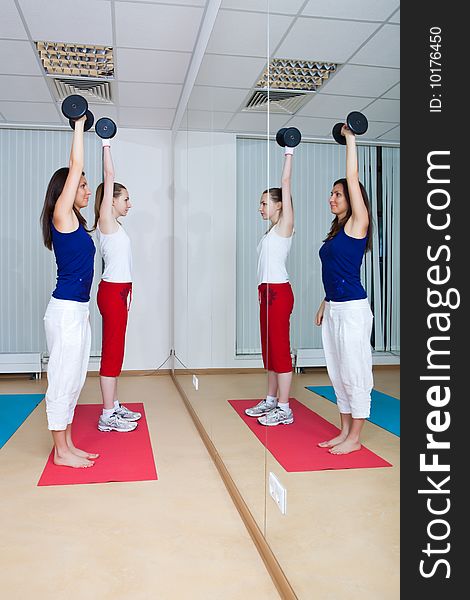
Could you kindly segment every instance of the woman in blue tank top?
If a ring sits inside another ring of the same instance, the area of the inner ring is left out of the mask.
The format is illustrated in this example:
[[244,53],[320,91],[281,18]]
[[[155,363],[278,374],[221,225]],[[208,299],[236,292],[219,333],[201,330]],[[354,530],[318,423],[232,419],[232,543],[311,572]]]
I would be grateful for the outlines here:
[[370,395],[373,385],[370,337],[373,319],[366,292],[360,281],[360,269],[365,252],[371,248],[371,217],[367,194],[359,179],[355,136],[345,124],[340,132],[346,137],[346,178],[335,182],[329,199],[331,211],[335,216],[330,230],[319,253],[322,264],[322,277],[325,295],[316,315],[316,324],[322,326],[322,338],[328,374],[334,387],[341,420],[341,431],[338,436],[320,443],[321,447],[329,448],[332,454],[345,454],[361,449],[360,436],[364,421],[370,414]]
[[84,150],[83,141],[85,116],[75,122],[69,167],[57,170],[53,175],[48,186],[41,216],[42,229],[45,247],[54,251],[57,267],[57,284],[47,308],[44,320],[49,355],[47,375],[46,410],[49,429],[52,433],[54,444],[54,464],[78,468],[91,467],[98,455],[76,448],[72,440],[72,424],[75,407],[86,377],[91,341],[89,317],[89,300],[93,274],[95,247],[86,227],[86,221],[80,213],[81,209],[87,206],[91,193],[83,172],[84,162]]

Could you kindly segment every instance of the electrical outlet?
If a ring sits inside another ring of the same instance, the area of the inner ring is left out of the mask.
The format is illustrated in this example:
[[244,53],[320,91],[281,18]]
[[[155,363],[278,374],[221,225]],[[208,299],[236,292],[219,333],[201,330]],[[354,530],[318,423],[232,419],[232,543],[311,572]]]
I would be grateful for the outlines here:
[[199,383],[199,382],[197,377],[193,373],[192,382],[193,380],[193,385],[197,392],[198,389]]
[[282,485],[275,475],[271,471],[269,474],[269,492],[271,496],[278,506],[278,507],[282,514],[286,514],[287,508],[287,490]]

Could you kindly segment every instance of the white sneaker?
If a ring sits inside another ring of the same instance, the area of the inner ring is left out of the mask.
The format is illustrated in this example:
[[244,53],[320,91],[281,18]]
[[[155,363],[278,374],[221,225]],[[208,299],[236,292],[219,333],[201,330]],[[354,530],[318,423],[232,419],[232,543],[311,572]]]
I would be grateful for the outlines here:
[[256,405],[245,410],[245,414],[251,417],[259,417],[268,413],[273,410],[276,406],[276,404],[269,403],[265,398]]
[[282,424],[292,424],[294,421],[293,411],[289,408],[287,412],[277,406],[272,410],[264,416],[258,418],[258,422],[263,425],[268,426],[274,426]]
[[100,416],[98,423],[98,429],[103,432],[115,431],[120,432],[128,432],[132,431],[137,427],[138,423],[124,419],[119,415],[115,412],[108,417]]
[[114,409],[114,412],[120,416],[122,418],[129,421],[136,421],[140,419],[142,415],[138,412],[135,412],[130,410],[126,407],[120,404],[119,403],[119,407]]

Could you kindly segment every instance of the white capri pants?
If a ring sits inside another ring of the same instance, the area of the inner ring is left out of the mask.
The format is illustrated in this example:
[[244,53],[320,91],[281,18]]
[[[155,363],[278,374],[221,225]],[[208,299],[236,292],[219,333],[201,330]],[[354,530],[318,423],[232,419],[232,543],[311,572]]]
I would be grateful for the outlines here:
[[46,336],[49,355],[47,375],[48,379],[48,386],[46,394],[46,411],[49,430],[60,431],[65,430],[72,422],[76,405],[86,377],[91,343],[91,331],[89,319],[89,302],[81,302],[57,299],[52,297],[47,307],[44,319]]
[[322,324],[322,338],[328,374],[334,388],[340,413],[351,414],[353,418],[368,418],[370,414],[371,392],[373,387],[372,358],[370,339],[372,327],[373,316],[367,299],[340,302],[325,302],[325,306]]

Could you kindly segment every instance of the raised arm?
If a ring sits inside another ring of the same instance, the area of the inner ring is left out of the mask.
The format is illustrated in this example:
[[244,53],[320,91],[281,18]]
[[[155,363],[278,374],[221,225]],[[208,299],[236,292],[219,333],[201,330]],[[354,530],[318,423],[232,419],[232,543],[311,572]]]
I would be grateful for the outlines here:
[[293,148],[285,146],[285,155],[281,181],[282,199],[282,213],[278,225],[278,233],[284,237],[289,237],[292,235],[294,226],[294,218],[292,201],[291,196],[291,176],[292,170]]
[[103,171],[104,175],[103,196],[100,208],[99,220],[98,221],[99,228],[102,233],[109,234],[114,233],[119,227],[113,215],[113,204],[114,182],[115,175],[113,162],[111,156],[110,143],[108,139],[103,139]]
[[73,231],[76,227],[77,221],[73,212],[73,208],[77,192],[84,167],[84,126],[86,118],[85,116],[75,121],[73,137],[69,165],[69,172],[61,194],[57,200],[54,210],[53,219],[54,226],[62,232],[66,232]]
[[369,223],[368,212],[364,202],[359,182],[358,162],[357,155],[356,139],[354,134],[345,123],[342,128],[341,133],[346,137],[346,177],[351,205],[352,214],[345,227],[345,232],[353,237],[362,238],[367,234]]

